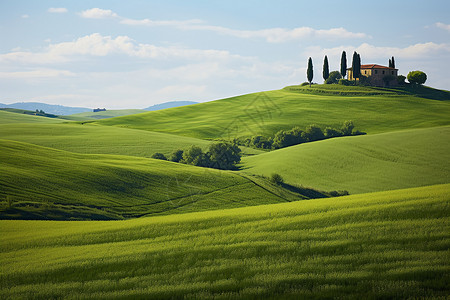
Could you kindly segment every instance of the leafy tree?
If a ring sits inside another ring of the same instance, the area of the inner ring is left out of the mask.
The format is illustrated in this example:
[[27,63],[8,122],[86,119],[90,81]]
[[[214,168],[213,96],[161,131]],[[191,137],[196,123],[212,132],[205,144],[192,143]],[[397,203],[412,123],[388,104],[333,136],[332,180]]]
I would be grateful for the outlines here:
[[344,122],[341,128],[342,133],[344,136],[348,136],[352,135],[352,134],[354,127],[353,121],[349,120],[348,120]]
[[328,79],[329,75],[329,65],[327,56],[325,55],[324,59],[323,68],[323,78],[325,82]]
[[207,164],[208,160],[205,154],[200,147],[196,146],[191,146],[189,149],[183,152],[183,159],[179,162],[183,163],[198,166],[204,166]]
[[160,153],[155,153],[150,157],[154,159],[167,160],[167,159],[164,154]]
[[316,125],[309,125],[305,130],[305,135],[309,141],[315,141],[324,139],[325,137],[323,133],[321,128]]
[[407,78],[410,83],[420,85],[425,83],[427,79],[427,75],[424,72],[420,71],[412,71],[408,73]]
[[343,79],[344,78],[345,78],[347,70],[347,62],[346,53],[347,52],[343,51],[341,56],[340,73]]
[[329,127],[326,127],[324,131],[324,134],[326,138],[330,138],[342,136],[342,132],[333,128]]
[[278,185],[282,185],[280,184],[284,183],[284,181],[283,177],[280,174],[276,173],[272,173],[270,177],[270,181]]
[[312,59],[313,58],[309,57],[308,62],[307,75],[307,79],[309,83],[309,84],[311,88],[311,83],[313,79],[313,66]]
[[325,82],[327,84],[337,84],[341,78],[341,75],[339,71],[331,71],[328,78]]
[[178,150],[174,151],[171,155],[169,160],[173,162],[180,162],[183,158],[183,150]]
[[221,169],[231,169],[235,168],[235,165],[240,162],[241,158],[240,154],[241,150],[236,144],[232,144],[227,142],[221,142],[215,143],[210,145],[208,152],[210,162],[210,166],[214,168]]
[[399,75],[398,74],[397,79],[398,84],[403,85],[405,84],[405,79],[407,78],[403,75]]

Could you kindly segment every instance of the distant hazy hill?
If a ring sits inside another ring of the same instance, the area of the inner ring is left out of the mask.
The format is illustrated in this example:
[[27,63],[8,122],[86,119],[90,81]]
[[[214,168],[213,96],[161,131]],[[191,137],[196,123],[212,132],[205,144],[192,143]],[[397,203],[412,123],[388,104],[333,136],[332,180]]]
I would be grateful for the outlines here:
[[189,101],[170,101],[172,102],[167,102],[159,104],[154,105],[146,108],[144,108],[144,110],[153,111],[159,110],[176,107],[184,106],[193,104],[197,104],[199,102]]
[[59,105],[54,105],[36,102],[18,102],[20,103],[6,104],[0,103],[0,108],[12,108],[28,110],[35,111],[36,109],[41,110],[45,112],[50,114],[61,115],[69,115],[79,113],[87,112],[91,112],[92,109],[80,107],[70,107]]

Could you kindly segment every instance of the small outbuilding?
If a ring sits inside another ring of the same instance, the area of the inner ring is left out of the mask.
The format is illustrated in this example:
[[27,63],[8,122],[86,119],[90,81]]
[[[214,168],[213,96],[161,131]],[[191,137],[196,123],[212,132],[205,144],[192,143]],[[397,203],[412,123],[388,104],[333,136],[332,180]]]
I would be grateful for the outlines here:
[[[375,64],[366,64],[361,66],[361,76],[367,77],[367,81],[368,85],[385,87],[388,86],[397,86],[398,84],[397,77],[398,73],[398,69],[379,65]],[[347,71],[348,76],[348,80],[354,80],[352,68],[348,68]],[[360,79],[356,78],[357,82]]]

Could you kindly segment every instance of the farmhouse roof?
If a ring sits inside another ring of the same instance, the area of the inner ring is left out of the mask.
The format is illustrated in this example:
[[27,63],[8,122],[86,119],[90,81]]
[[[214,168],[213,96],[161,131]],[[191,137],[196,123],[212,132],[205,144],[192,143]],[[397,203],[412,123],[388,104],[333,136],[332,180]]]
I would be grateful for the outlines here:
[[[383,66],[375,64],[363,64],[365,65],[361,65],[361,69],[385,69],[394,70],[398,70],[398,69],[385,66]],[[348,68],[348,70],[350,70],[353,68]]]

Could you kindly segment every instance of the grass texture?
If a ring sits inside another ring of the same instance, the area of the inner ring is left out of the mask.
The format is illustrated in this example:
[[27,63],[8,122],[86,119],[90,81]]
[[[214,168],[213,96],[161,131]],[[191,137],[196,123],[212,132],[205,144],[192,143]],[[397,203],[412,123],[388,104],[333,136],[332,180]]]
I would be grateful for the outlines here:
[[[231,172],[204,168],[158,160],[127,156],[77,154],[15,141],[0,140],[0,198],[3,202],[0,211],[0,218],[39,219],[116,219],[136,217],[147,215],[176,213],[238,207],[305,199],[267,182],[259,183],[249,177]],[[7,205],[8,200],[13,204]]]
[[147,112],[146,110],[140,109],[122,109],[120,110],[111,110],[96,112],[88,112],[73,114],[68,116],[69,118],[73,118],[75,120],[85,119],[86,120],[90,120],[94,119],[94,120],[111,118],[115,117],[122,116],[137,114]]
[[243,158],[242,163],[243,172],[268,176],[272,173],[279,173],[287,183],[314,187],[325,190],[348,190],[351,194],[405,188],[443,183],[450,183],[450,126],[409,130],[372,135],[337,138],[289,147],[255,156]]
[[0,298],[49,299],[53,298],[84,299],[237,299],[310,299],[341,298],[345,299],[448,298],[450,275],[449,251],[450,245],[449,199],[450,184],[410,189],[326,199],[321,199],[208,212],[145,218],[123,221],[68,222],[42,221],[0,221],[2,232],[0,236]]
[[0,111],[0,125],[9,124],[27,123],[31,123],[35,124],[38,123],[55,124],[65,122],[67,122],[67,120],[60,119],[56,118],[51,118],[40,116],[34,116],[25,114],[21,114],[9,111],[1,110]]
[[[303,128],[314,123],[323,127],[327,126],[338,127],[346,120],[353,120],[357,129],[372,134],[404,129],[434,127],[450,124],[450,102],[420,98],[407,95],[399,95],[392,92],[384,92],[377,89],[338,86],[333,87],[339,95],[321,94],[312,94],[286,89],[251,94],[215,101],[135,115],[97,121],[100,124],[162,132],[205,139],[226,138],[233,138],[258,135],[270,136],[282,129],[286,130],[296,126]],[[347,91],[350,87],[363,95],[349,96]],[[379,94],[372,95],[365,90],[374,91]]]

